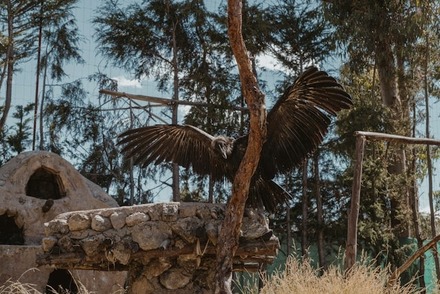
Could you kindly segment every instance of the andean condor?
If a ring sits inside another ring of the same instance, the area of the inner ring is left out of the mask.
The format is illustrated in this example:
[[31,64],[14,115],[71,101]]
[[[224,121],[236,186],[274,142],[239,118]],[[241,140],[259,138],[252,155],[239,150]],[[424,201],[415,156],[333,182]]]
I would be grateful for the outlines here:
[[[315,67],[311,67],[298,77],[287,89],[267,115],[267,139],[263,146],[260,161],[251,183],[247,205],[254,207],[264,207],[269,211],[275,211],[278,204],[286,202],[290,197],[286,191],[273,181],[275,175],[288,171],[316,149],[326,134],[332,118],[342,109],[347,109],[353,104],[350,95],[345,92],[342,86],[325,72],[319,70]],[[237,138],[221,136],[213,136],[196,127],[189,125],[153,125],[129,130],[121,134],[119,144],[124,144],[123,151],[127,157],[133,157],[136,164],[140,164],[144,167],[152,163],[172,162],[186,168],[191,167],[195,173],[202,175],[211,175],[216,182],[226,179],[232,181],[246,150],[248,135]]]

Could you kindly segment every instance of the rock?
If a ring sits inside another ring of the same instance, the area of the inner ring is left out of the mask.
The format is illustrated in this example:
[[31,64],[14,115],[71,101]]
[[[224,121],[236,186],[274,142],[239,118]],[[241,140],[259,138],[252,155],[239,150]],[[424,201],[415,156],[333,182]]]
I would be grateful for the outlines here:
[[150,218],[151,221],[161,221],[162,219],[162,215],[163,205],[165,204],[161,203],[157,203],[159,204],[154,204],[151,208],[153,209],[148,210],[148,214]]
[[69,232],[69,228],[66,220],[64,219],[57,219],[56,221],[52,221],[50,222],[44,223],[44,227],[46,236],[54,235],[59,234],[66,234]]
[[108,238],[111,238],[118,242],[125,237],[128,233],[128,229],[126,227],[122,227],[124,228],[117,230],[113,229],[109,229],[109,230],[103,232],[102,234]]
[[122,212],[115,212],[110,215],[110,220],[112,225],[114,229],[118,230],[125,226],[126,222],[126,214]]
[[84,239],[79,242],[86,255],[91,256],[95,255],[99,252],[99,248],[101,244],[105,239],[105,238],[106,237],[101,234],[93,236]]
[[123,243],[117,243],[108,253],[106,256],[109,261],[114,262],[112,263],[118,262],[126,266],[129,262],[131,257],[131,250],[125,247]]
[[171,234],[170,228],[162,223],[158,222],[153,223],[145,223],[139,224],[133,227],[132,232],[132,240],[139,244],[141,249],[146,251],[159,248],[163,243],[165,241],[170,238]]
[[177,264],[187,272],[194,272],[200,265],[201,261],[201,257],[196,255],[197,254],[183,254],[185,255],[180,255],[177,259]]
[[134,280],[130,287],[130,293],[142,294],[155,293],[161,293],[157,291],[155,291],[155,286],[151,284],[151,281],[147,279],[144,275],[140,275],[135,281]]
[[171,269],[167,271],[160,276],[160,283],[167,289],[172,290],[176,290],[184,287],[189,284],[191,280],[191,276],[189,276],[186,274],[184,269],[180,268],[171,268]]
[[80,240],[88,237],[91,236],[98,234],[99,233],[95,231],[90,229],[85,229],[87,230],[74,231],[69,234],[71,238],[71,239],[76,240]]
[[91,222],[91,228],[96,231],[101,232],[102,232],[111,228],[112,228],[112,225],[109,219],[104,217],[100,215],[94,215]]
[[64,236],[60,238],[57,243],[64,252],[73,252],[74,250],[73,244],[71,239],[67,236]]
[[211,212],[210,208],[205,206],[200,206],[196,211],[196,216],[201,219],[205,219],[206,220],[211,218]]
[[57,242],[57,239],[55,237],[51,236],[50,237],[46,237],[42,239],[42,248],[44,252],[48,252],[54,247]]
[[199,219],[196,217],[188,217],[186,218],[180,219],[174,223],[170,224],[172,230],[174,234],[178,235],[180,237],[188,243],[192,243],[198,238],[202,238],[206,237],[203,227],[204,221]]
[[127,225],[127,226],[131,227],[136,225],[150,220],[150,217],[146,214],[142,212],[136,212],[126,217],[125,222]]
[[91,222],[89,216],[83,213],[77,213],[79,214],[75,214],[71,215],[67,222],[69,227],[70,231],[74,231],[85,230],[89,228],[90,228]]
[[212,222],[210,222],[205,225],[206,232],[209,240],[210,241],[211,241],[213,245],[217,245],[218,238],[219,232],[219,226],[218,226]]
[[194,203],[182,202],[184,203],[180,203],[179,213],[179,217],[182,218],[191,217],[196,215],[196,212],[199,206],[200,205],[194,205]]
[[242,233],[242,237],[246,238],[247,239],[256,239],[264,235],[270,231],[268,224],[268,222],[263,214],[252,210],[248,210],[247,212],[248,216],[243,218]]
[[172,222],[176,221],[178,218],[179,203],[167,203],[163,205],[162,218],[163,221]]
[[154,277],[157,277],[172,267],[172,263],[167,259],[163,258],[158,258],[160,259],[155,259],[153,260],[144,267],[144,271],[143,271],[147,278],[150,279]]
[[216,207],[212,207],[210,211],[211,218],[216,220],[220,218],[223,219],[224,217],[224,210],[220,207],[214,206]]

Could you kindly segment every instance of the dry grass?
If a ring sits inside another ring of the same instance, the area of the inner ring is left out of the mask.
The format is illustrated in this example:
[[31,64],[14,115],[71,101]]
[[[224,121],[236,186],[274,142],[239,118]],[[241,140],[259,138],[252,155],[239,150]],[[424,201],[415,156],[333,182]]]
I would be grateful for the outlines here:
[[[19,281],[23,276],[30,271],[35,271],[39,269],[33,268],[23,273],[20,278],[16,282],[10,279],[6,281],[5,285],[0,285],[0,294],[44,294],[35,288],[37,286],[31,283],[26,283]],[[75,281],[76,285],[78,289],[78,294],[96,294],[87,290],[83,284],[78,281]],[[52,288],[53,294],[66,294],[70,292],[64,291],[61,293]]]
[[[273,274],[268,278],[264,278],[264,282],[265,286],[260,293],[265,294],[293,294],[298,293],[319,294],[414,294],[424,292],[416,290],[412,285],[403,286],[397,285],[392,288],[387,288],[386,283],[389,276],[387,271],[383,269],[378,269],[368,265],[358,265],[346,275],[337,267],[331,267],[320,276],[319,270],[313,268],[309,262],[301,262],[293,258],[288,261],[285,271]],[[2,286],[0,286],[0,294],[41,294],[32,284],[9,280]],[[255,287],[247,286],[241,289],[240,293],[258,293]],[[86,290],[82,284],[77,282],[78,289],[80,294],[95,294]],[[438,288],[430,293],[439,293]]]
[[411,285],[403,286],[397,285],[390,289],[385,286],[388,279],[388,273],[386,270],[374,268],[367,265],[359,265],[354,268],[345,276],[341,270],[335,267],[331,267],[320,276],[319,271],[313,268],[309,262],[300,262],[292,258],[288,263],[285,271],[277,273],[265,279],[265,286],[261,292],[264,294],[279,294],[296,293],[319,294],[381,294],[385,293],[390,294],[404,294],[423,293],[417,290]]
[[[41,292],[34,288],[36,286],[30,283],[24,283],[17,281],[13,281],[9,280],[2,286],[0,286],[0,294],[42,294]],[[78,285],[78,294],[94,294],[96,293],[90,292],[82,285]],[[53,293],[56,294],[64,294],[69,293],[68,291],[64,291],[60,293],[52,288]]]
[[36,286],[30,283],[24,283],[20,282],[20,278],[24,276],[25,275],[29,272],[39,270],[37,269],[31,268],[22,274],[21,277],[16,281],[12,281],[11,279],[7,280],[5,284],[4,285],[0,285],[0,294],[19,294],[17,293],[24,294],[40,294],[40,292],[34,288]]
[[9,280],[4,284],[4,285],[0,286],[0,293],[3,294],[19,294],[17,293],[24,294],[40,294],[40,292],[39,291],[35,289],[33,284],[26,283],[16,282]]

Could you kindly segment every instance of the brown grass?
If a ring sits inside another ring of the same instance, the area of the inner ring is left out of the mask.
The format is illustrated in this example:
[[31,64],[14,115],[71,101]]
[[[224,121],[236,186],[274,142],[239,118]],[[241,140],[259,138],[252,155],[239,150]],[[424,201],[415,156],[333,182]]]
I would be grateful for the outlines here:
[[[22,274],[20,278],[16,282],[10,279],[6,281],[5,285],[0,285],[0,294],[44,294],[36,289],[34,284],[21,282],[20,280],[24,275],[30,271],[39,271],[35,268],[31,268]],[[85,287],[81,282],[75,280],[76,285],[78,289],[78,294],[95,294],[95,293],[88,291]],[[54,294],[58,294],[58,292],[53,289],[52,290]],[[68,293],[67,291],[62,294]],[[120,291],[116,293],[121,293]]]
[[12,294],[12,293],[16,294],[20,293],[21,294],[40,294],[40,292],[39,291],[35,289],[33,284],[26,283],[16,282],[9,280],[4,284],[4,285],[0,286],[0,293],[3,294]]
[[390,294],[405,294],[422,293],[422,291],[417,290],[411,285],[404,286],[396,285],[392,288],[387,288],[386,285],[389,275],[386,269],[378,269],[368,265],[356,265],[346,276],[338,267],[331,267],[320,275],[319,270],[312,268],[309,262],[300,262],[293,258],[289,260],[285,271],[277,273],[268,278],[265,278],[265,286],[261,292],[264,294],[285,294],[290,293],[325,294],[381,294],[385,293]]
[[[387,269],[379,269],[368,265],[362,264],[355,266],[346,276],[338,267],[331,267],[322,274],[318,270],[313,268],[308,261],[298,261],[297,259],[291,258],[286,265],[286,270],[263,278],[265,286],[260,293],[265,294],[293,294],[297,293],[316,294],[408,294],[424,293],[422,291],[415,289],[413,285],[402,286],[396,285],[392,288],[387,288],[386,286],[389,276]],[[0,286],[0,294],[43,294],[34,288],[33,284],[9,280],[2,286]],[[242,293],[258,293],[255,286],[246,286],[238,291]],[[80,294],[92,294],[82,284],[77,282],[78,289]],[[430,293],[440,293],[437,288]]]

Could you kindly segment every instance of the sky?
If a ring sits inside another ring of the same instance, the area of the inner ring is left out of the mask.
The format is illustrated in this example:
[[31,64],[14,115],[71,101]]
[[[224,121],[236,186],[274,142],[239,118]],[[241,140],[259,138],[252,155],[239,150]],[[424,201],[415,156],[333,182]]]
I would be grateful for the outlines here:
[[[140,94],[167,98],[171,97],[169,93],[163,93],[158,91],[155,82],[146,78],[140,80],[135,79],[126,72],[121,69],[106,65],[98,54],[98,49],[93,37],[94,31],[92,24],[92,19],[99,14],[98,7],[102,1],[96,1],[80,0],[76,6],[75,14],[77,18],[77,24],[83,39],[80,45],[85,64],[69,64],[66,68],[70,80],[74,80],[99,71],[108,75],[118,81],[119,91],[135,94]],[[16,105],[22,105],[33,101],[34,97],[35,64],[29,63],[22,67],[21,72],[14,77],[14,96],[13,107]],[[270,83],[274,84],[279,77],[273,74],[272,70],[283,70],[271,56],[263,56],[258,59],[259,65],[270,70],[263,76]],[[436,138],[440,138],[440,133],[439,120],[440,108],[438,103],[432,105],[431,110],[431,134]],[[421,190],[420,207],[422,211],[428,211],[427,190],[427,180],[421,183]],[[87,90],[89,91],[88,99],[97,99],[99,89],[95,86],[90,85]],[[208,0],[206,5],[213,7],[218,7],[219,3],[225,3],[225,0]],[[437,175],[437,171],[434,171],[434,190],[440,190],[440,181]],[[420,133],[419,137],[423,137],[424,131],[424,127],[422,124],[419,128]],[[0,103],[3,104],[1,97],[4,97],[4,93],[0,91]],[[166,196],[162,196],[158,199],[164,201],[168,200]],[[435,161],[434,167],[439,169],[439,163]],[[181,119],[184,113],[180,113]],[[180,110],[184,111],[185,107]]]

